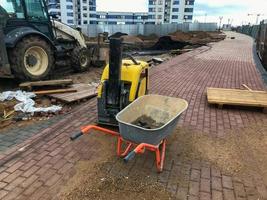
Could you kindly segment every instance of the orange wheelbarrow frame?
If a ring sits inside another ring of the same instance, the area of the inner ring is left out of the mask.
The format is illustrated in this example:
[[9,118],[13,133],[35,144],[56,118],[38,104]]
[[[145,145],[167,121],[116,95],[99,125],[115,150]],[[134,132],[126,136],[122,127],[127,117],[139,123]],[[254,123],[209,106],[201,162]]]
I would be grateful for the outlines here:
[[[166,139],[163,139],[160,144],[156,145],[153,145],[145,143],[136,144],[132,142],[123,139],[120,134],[119,132],[114,131],[94,125],[89,125],[81,128],[81,132],[75,134],[70,137],[71,140],[74,140],[81,136],[85,134],[89,134],[91,130],[101,131],[102,132],[106,134],[108,134],[112,136],[117,137],[117,154],[119,157],[123,157],[125,163],[126,161],[126,164],[129,160],[133,159],[136,154],[142,154],[147,150],[154,152],[155,152],[156,161],[156,165],[158,172],[162,172],[165,158],[166,143]],[[123,151],[122,147],[123,143],[127,144],[126,148]],[[132,147],[136,147],[135,148],[131,151]],[[161,145],[162,147],[160,151],[160,149]]]

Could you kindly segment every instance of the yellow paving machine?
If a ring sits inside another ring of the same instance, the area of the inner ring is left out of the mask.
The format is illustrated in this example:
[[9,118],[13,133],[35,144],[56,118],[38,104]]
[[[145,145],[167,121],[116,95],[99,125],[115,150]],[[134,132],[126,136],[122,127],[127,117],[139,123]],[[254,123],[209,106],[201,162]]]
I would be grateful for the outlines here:
[[148,75],[149,71],[149,67],[148,63],[142,61],[138,61],[134,59],[131,55],[124,55],[127,59],[122,59],[122,39],[112,38],[110,40],[110,46],[109,63],[104,69],[101,79],[101,83],[98,89],[98,123],[102,124],[113,125],[117,125],[117,121],[115,118],[116,114],[132,102],[139,97],[144,95],[148,93],[148,85],[149,79]]

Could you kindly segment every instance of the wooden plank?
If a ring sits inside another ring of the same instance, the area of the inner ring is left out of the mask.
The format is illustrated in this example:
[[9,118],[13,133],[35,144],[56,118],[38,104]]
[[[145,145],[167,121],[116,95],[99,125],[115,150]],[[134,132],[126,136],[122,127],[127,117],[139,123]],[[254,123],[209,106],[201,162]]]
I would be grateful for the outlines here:
[[60,80],[54,80],[42,81],[28,82],[22,83],[18,86],[22,88],[28,87],[41,86],[50,86],[65,85],[69,85],[73,84],[73,83],[72,79],[64,79]]
[[70,93],[77,92],[77,90],[75,89],[57,89],[55,90],[47,90],[39,91],[35,91],[33,92],[37,95],[46,95],[51,94],[66,93]]
[[87,98],[93,97],[97,95],[97,91],[95,86],[93,86],[86,84],[75,84],[71,86],[71,89],[74,89],[78,91],[74,93],[55,94],[48,95],[48,96],[62,101],[67,103],[71,103],[77,101]]
[[247,106],[263,107],[267,107],[267,92],[265,91],[244,90],[233,89],[213,88],[207,88],[207,94],[208,102],[212,104],[219,104]]

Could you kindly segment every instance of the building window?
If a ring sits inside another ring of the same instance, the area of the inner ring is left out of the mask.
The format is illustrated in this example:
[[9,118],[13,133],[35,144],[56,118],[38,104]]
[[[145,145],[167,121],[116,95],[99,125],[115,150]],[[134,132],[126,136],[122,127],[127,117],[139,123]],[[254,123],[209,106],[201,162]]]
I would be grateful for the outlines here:
[[89,14],[90,18],[96,18],[96,14],[90,14],[90,16]]
[[185,15],[184,18],[186,20],[192,20],[193,16],[191,15]]
[[83,0],[83,3],[87,4],[87,0]]
[[74,2],[71,0],[66,0],[66,2]]
[[163,3],[163,1],[161,0],[159,0],[158,5],[162,5]]
[[48,5],[48,9],[59,9],[61,7],[59,5],[55,5],[51,4],[53,5]]
[[148,15],[148,19],[155,19],[155,15]]
[[192,0],[187,0],[185,3],[185,5],[194,5],[194,1]]
[[155,0],[149,0],[149,5],[155,5]]
[[67,13],[67,16],[73,17],[73,13]]
[[193,12],[193,8],[186,8],[185,7],[184,12]]
[[89,10],[92,11],[96,11],[96,7],[89,7]]
[[149,8],[149,12],[155,12],[155,8]]
[[179,1],[175,0],[173,1],[173,5],[179,5]]
[[162,15],[158,15],[157,18],[158,19],[162,19]]
[[172,15],[172,19],[178,19],[178,15]]
[[73,20],[67,20],[68,25],[69,24],[73,24]]
[[88,23],[86,19],[85,21],[84,19],[83,24],[87,24]]
[[87,7],[85,6],[83,6],[83,11],[87,11]]
[[106,17],[106,15],[100,15],[99,18],[101,19],[105,19]]
[[97,22],[95,21],[90,21],[90,24],[97,24]]
[[173,7],[172,12],[179,12],[179,8],[174,8]]
[[83,17],[87,17],[87,13],[83,13]]
[[71,5],[67,5],[66,8],[69,9],[73,9],[73,6]]
[[162,12],[162,8],[158,8],[158,12]]
[[95,2],[91,0],[89,1],[89,5],[95,5]]

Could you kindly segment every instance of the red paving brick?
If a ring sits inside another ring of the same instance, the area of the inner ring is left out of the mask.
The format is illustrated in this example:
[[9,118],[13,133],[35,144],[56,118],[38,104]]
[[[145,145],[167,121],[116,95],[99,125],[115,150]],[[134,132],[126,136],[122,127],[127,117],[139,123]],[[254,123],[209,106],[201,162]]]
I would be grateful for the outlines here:
[[[266,116],[260,110],[230,108],[218,109],[214,106],[209,106],[206,99],[206,87],[240,88],[243,83],[253,89],[260,90],[265,88],[253,60],[252,49],[252,39],[244,35],[236,34],[236,40],[227,39],[208,47],[203,47],[177,57],[151,70],[151,92],[159,94],[183,98],[189,102],[188,110],[182,115],[179,124],[183,126],[187,126],[217,136],[223,136],[229,130],[234,128],[243,127],[250,123],[266,123]],[[61,121],[20,145],[32,144],[31,146],[3,165],[0,171],[0,199],[51,199],[57,197],[55,191],[75,173],[74,167],[78,160],[89,159],[93,156],[98,156],[92,147],[94,135],[91,140],[86,137],[72,143],[68,138],[70,134],[77,132],[78,127],[82,124],[89,124],[94,122],[96,118],[96,100],[94,99],[81,105],[71,114]],[[118,169],[120,160],[114,160],[114,164],[107,170],[118,175],[123,174],[140,173],[147,174],[165,185],[168,190],[172,192],[173,197],[177,199],[210,199],[215,200],[242,199],[258,199],[258,197],[266,197],[266,186],[260,181],[246,177],[241,180],[224,174],[207,163],[203,163],[197,160],[192,163],[184,163],[179,160],[175,160],[173,156],[178,147],[170,145],[163,173],[159,174],[155,173],[152,154],[138,158],[123,169]],[[17,151],[11,149],[0,157],[4,157]],[[183,177],[182,182],[178,177]]]

